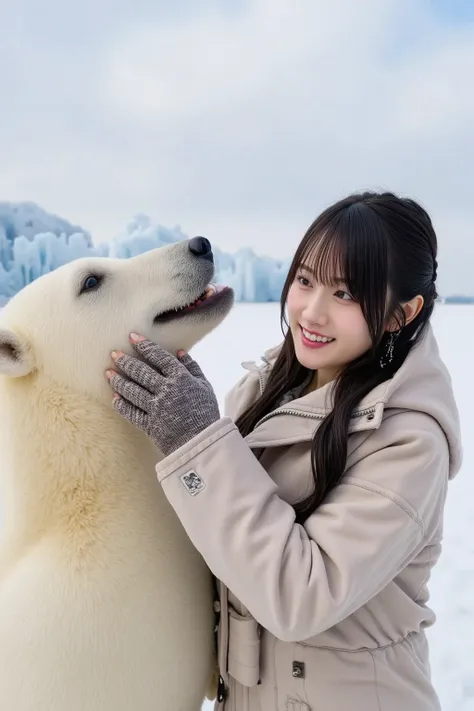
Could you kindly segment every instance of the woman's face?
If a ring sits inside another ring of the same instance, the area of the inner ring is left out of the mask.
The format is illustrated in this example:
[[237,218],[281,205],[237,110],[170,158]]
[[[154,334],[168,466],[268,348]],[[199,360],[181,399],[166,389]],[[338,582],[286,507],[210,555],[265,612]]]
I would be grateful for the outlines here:
[[296,356],[301,365],[309,369],[318,371],[317,387],[321,387],[335,378],[340,370],[349,363],[363,354],[371,347],[371,340],[368,328],[359,304],[353,300],[344,283],[340,282],[333,286],[327,286],[317,282],[313,272],[309,266],[302,266],[298,271],[288,293],[287,308],[290,327],[294,341]]

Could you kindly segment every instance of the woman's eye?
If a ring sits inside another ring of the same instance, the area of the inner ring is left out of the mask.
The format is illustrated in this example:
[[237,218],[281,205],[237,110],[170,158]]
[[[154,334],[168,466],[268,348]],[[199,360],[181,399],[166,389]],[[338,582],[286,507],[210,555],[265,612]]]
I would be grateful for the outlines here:
[[340,290],[336,292],[336,296],[342,300],[353,300],[353,298],[349,293],[345,291]]
[[297,281],[303,286],[310,286],[310,283],[308,279],[303,276],[299,275],[297,277]]

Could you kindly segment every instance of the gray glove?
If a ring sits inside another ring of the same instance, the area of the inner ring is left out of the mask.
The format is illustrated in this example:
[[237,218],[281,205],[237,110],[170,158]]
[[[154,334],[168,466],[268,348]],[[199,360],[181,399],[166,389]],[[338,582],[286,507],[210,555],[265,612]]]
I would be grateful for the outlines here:
[[114,358],[116,364],[128,379],[113,371],[107,371],[110,385],[122,397],[114,396],[114,407],[122,416],[147,434],[166,457],[220,418],[219,407],[212,387],[205,377],[197,363],[186,352],[181,356],[175,357],[151,341],[144,339],[131,343],[146,362],[119,352]]

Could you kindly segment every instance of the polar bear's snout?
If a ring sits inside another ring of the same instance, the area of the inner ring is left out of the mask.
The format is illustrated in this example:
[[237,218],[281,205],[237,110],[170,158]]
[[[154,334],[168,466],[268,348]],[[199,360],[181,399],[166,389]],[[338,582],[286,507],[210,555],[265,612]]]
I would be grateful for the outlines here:
[[175,301],[171,306],[158,311],[154,318],[154,325],[166,324],[179,319],[191,320],[204,323],[215,319],[219,320],[225,316],[233,305],[234,295],[233,290],[225,285],[211,283],[214,275],[214,257],[210,241],[206,238],[199,236],[191,239],[187,242],[187,265],[185,269],[182,263],[177,264],[177,272],[171,276],[181,280],[180,291],[176,292]]

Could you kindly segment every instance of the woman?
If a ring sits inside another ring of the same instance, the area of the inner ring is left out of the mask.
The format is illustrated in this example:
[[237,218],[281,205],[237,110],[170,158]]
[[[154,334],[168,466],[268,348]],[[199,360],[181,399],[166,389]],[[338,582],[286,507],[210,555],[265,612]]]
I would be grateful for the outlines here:
[[[226,416],[221,418],[214,392],[197,364],[181,350],[175,358],[140,336],[131,339],[145,363],[121,354],[116,361],[123,374],[111,377],[115,407],[126,418],[145,430],[167,457],[156,468],[162,487],[188,534],[219,582],[218,660],[221,675],[216,709],[228,711],[429,711],[441,708],[431,681],[425,629],[435,621],[428,604],[427,582],[440,553],[444,507],[448,482],[460,469],[461,449],[458,415],[449,376],[439,354],[430,323],[436,297],[437,241],[429,216],[416,202],[389,194],[366,193],[348,197],[323,212],[310,227],[296,252],[281,296],[282,319],[287,311],[289,327],[282,345],[267,352],[263,367],[254,366],[226,397]],[[133,404],[133,389],[146,385],[150,366],[163,374],[141,414]]]

